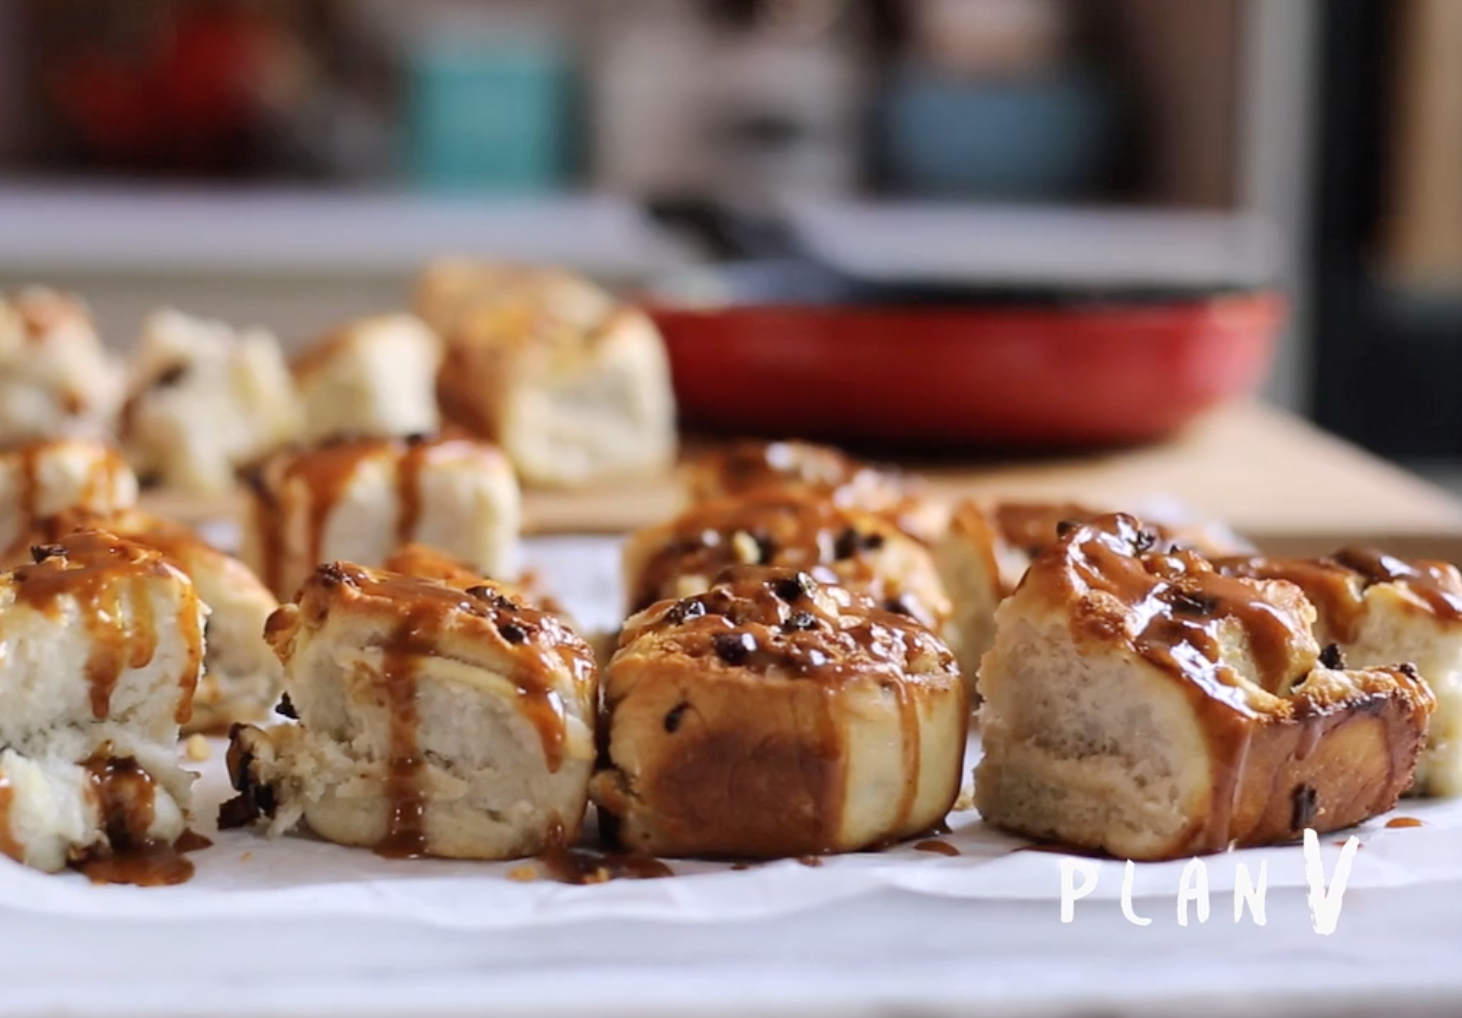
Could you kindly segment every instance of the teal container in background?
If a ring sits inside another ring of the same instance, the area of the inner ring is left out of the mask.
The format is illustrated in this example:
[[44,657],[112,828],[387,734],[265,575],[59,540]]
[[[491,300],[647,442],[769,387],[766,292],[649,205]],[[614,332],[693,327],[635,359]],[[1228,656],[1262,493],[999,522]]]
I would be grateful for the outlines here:
[[438,39],[425,42],[412,53],[408,110],[411,177],[424,189],[455,191],[540,192],[562,188],[568,175],[570,107],[570,58],[564,47],[542,39]]

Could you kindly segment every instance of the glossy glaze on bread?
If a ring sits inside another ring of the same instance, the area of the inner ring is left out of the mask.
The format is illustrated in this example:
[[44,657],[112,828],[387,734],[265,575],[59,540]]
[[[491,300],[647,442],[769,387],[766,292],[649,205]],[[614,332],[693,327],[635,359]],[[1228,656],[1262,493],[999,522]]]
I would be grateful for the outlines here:
[[1410,665],[1349,671],[1324,666],[1313,632],[1314,610],[1297,586],[1225,576],[1194,552],[1163,550],[1153,532],[1119,514],[1065,528],[1060,540],[1038,556],[1013,595],[998,609],[996,643],[982,663],[984,757],[976,771],[976,801],[986,819],[1020,831],[1134,858],[1162,858],[1293,839],[1304,826],[1333,831],[1390,808],[1409,783],[1435,699]]

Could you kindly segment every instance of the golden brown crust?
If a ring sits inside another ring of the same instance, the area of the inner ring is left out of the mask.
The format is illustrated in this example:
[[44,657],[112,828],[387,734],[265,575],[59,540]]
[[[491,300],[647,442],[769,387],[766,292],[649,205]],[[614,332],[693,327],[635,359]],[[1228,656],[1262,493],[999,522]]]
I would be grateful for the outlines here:
[[[301,588],[298,603],[281,607],[266,624],[265,637],[284,663],[306,738],[333,739],[329,717],[312,719],[306,684],[330,681],[311,669],[335,667],[337,648],[370,663],[353,665],[348,678],[352,697],[384,713],[386,745],[377,771],[386,822],[368,834],[349,823],[332,835],[353,844],[372,843],[378,853],[390,856],[453,855],[517,851],[499,841],[491,848],[475,842],[452,845],[435,840],[427,824],[433,805],[460,812],[463,804],[435,801],[427,778],[431,769],[420,687],[433,671],[451,674],[450,682],[490,698],[502,697],[516,716],[532,725],[541,744],[540,766],[550,775],[579,773],[579,814],[588,764],[585,748],[570,743],[570,720],[577,724],[596,693],[597,673],[591,650],[554,616],[519,601],[488,579],[464,589],[437,582],[338,562],[319,566]],[[229,808],[245,823],[269,807],[259,802],[252,760],[230,761],[243,801]],[[239,753],[254,757],[278,741],[240,729],[233,738]],[[295,790],[289,793],[306,812],[324,805]],[[559,816],[564,829],[576,830],[579,816]],[[542,844],[546,830],[530,831],[535,844]],[[324,732],[311,732],[317,719],[327,726]],[[489,827],[511,822],[493,817]]]
[[798,441],[745,441],[735,442],[695,457],[685,464],[682,470],[688,496],[693,503],[764,491],[792,492],[825,498],[836,503],[884,516],[909,535],[927,544],[938,539],[945,523],[945,511],[927,498],[916,478],[871,466],[833,447]]
[[554,676],[567,672],[581,688],[595,682],[595,665],[591,649],[554,615],[517,600],[510,589],[484,578],[467,589],[347,563],[328,563],[317,568],[304,583],[294,604],[284,605],[269,618],[264,635],[286,668],[298,628],[318,630],[332,612],[347,611],[357,618],[376,617],[393,636],[383,646],[389,656],[460,655],[465,659],[479,659],[517,682],[526,708],[538,727],[550,760],[555,759],[564,739],[564,717],[553,686]]
[[705,588],[723,569],[736,565],[763,565],[805,570],[821,580],[843,583],[891,609],[905,612],[937,632],[949,616],[948,604],[929,551],[883,517],[833,503],[826,499],[790,492],[764,491],[695,505],[673,521],[637,532],[625,550],[626,596],[632,610],[640,610],[658,600],[693,593]]
[[[1163,858],[1291,839],[1307,826],[1324,832],[1349,826],[1392,806],[1410,783],[1435,699],[1410,666],[1350,672],[1322,668],[1312,631],[1316,613],[1297,587],[1283,581],[1226,576],[1194,552],[1164,550],[1156,534],[1131,517],[1118,514],[1064,527],[1060,539],[1039,555],[1001,615],[1013,621],[1053,610],[1066,618],[1076,654],[1089,661],[1113,656],[1126,669],[1164,676],[1181,695],[1201,731],[1208,778],[1207,805],[1177,837],[1143,857]],[[1029,822],[1015,825],[1036,836],[1059,834],[1060,818],[1052,818],[1050,829],[1034,830]],[[980,806],[995,823],[1009,823],[992,802]],[[993,772],[1004,764],[998,754],[987,759]],[[1001,659],[997,666],[1003,673],[1015,666]],[[998,679],[982,672],[982,687]]]
[[604,678],[606,759],[590,790],[598,804],[615,822],[626,848],[657,854],[726,857],[771,857],[849,850],[910,835],[942,818],[956,795],[968,708],[961,679],[948,649],[922,626],[841,587],[826,586],[799,570],[738,567],[725,574],[713,589],[696,597],[659,603],[629,620]]

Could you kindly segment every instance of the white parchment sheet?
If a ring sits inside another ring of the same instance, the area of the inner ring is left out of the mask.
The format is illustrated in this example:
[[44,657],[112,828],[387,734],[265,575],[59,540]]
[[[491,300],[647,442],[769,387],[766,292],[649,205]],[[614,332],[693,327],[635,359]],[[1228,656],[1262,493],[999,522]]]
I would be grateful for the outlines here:
[[[826,905],[885,888],[954,900],[1043,901],[1058,902],[1061,890],[1060,854],[1028,850],[1028,843],[985,827],[973,811],[953,813],[945,840],[961,852],[950,857],[899,846],[885,851],[828,858],[816,868],[788,860],[735,871],[720,863],[672,862],[675,878],[578,886],[508,879],[507,872],[523,865],[382,859],[367,851],[336,846],[301,835],[271,840],[255,830],[215,832],[213,821],[219,803],[229,795],[221,742],[214,741],[211,759],[191,766],[200,770],[195,828],[214,839],[214,847],[195,854],[196,877],[182,886],[154,888],[91,885],[80,874],[42,875],[0,858],[0,905],[29,912],[112,920],[189,921],[212,919],[395,919],[449,929],[507,930],[606,919],[702,923],[756,920]],[[1462,880],[1462,803],[1405,801],[1395,813],[1422,820],[1422,826],[1391,829],[1381,817],[1355,832],[1362,843],[1349,872],[1348,891]],[[535,542],[529,558],[588,629],[616,624],[617,543],[608,539],[574,538]],[[1304,855],[1298,846],[1238,851],[1207,858],[1204,867],[1217,910],[1227,910],[1239,862],[1257,878],[1263,863],[1268,889],[1306,886]],[[1166,897],[1169,912],[1186,862],[1137,865],[1133,878],[1133,897]],[[1116,900],[1122,890],[1124,863],[1107,860],[1082,860],[1098,877],[1088,901]],[[1326,880],[1333,874],[1344,834],[1320,839]]]

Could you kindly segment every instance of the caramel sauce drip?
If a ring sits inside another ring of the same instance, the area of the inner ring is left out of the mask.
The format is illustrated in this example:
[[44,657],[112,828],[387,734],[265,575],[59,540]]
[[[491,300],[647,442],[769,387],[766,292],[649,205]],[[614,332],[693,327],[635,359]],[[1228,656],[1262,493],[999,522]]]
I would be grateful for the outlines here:
[[1430,561],[1408,562],[1372,549],[1347,547],[1328,557],[1310,560],[1296,559],[1226,558],[1216,561],[1217,568],[1229,575],[1289,581],[1300,587],[1310,601],[1315,604],[1327,629],[1342,645],[1357,640],[1361,623],[1366,613],[1365,594],[1370,585],[1389,583],[1405,589],[1424,604],[1438,619],[1462,620],[1462,582],[1452,565]]
[[190,853],[203,850],[212,847],[213,843],[211,839],[191,829],[185,829],[174,844],[174,848],[180,853]]
[[388,785],[391,813],[387,836],[376,851],[388,856],[422,855],[425,840],[422,823],[426,799],[420,782],[423,764],[419,741],[420,720],[416,700],[419,661],[437,652],[438,643],[465,615],[488,621],[515,651],[515,664],[508,678],[517,685],[520,709],[537,730],[549,771],[557,773],[564,760],[566,721],[563,702],[553,686],[552,675],[561,667],[568,670],[579,689],[594,683],[594,664],[591,652],[552,615],[514,602],[488,581],[464,591],[437,582],[367,569],[346,563],[331,563],[319,568],[301,593],[308,599],[311,586],[347,585],[399,608],[402,614],[384,645],[381,678],[391,709]]
[[108,746],[83,764],[87,771],[110,848],[73,864],[94,883],[113,883],[154,886],[183,883],[194,873],[193,863],[183,857],[179,848],[152,838],[148,833],[155,816],[156,785],[154,779],[134,759],[113,757]]
[[1089,523],[1102,514],[1087,507],[1074,503],[1034,503],[1004,502],[996,505],[991,512],[995,529],[1006,544],[1034,556],[1058,540],[1058,529],[1063,522]]
[[390,711],[386,790],[389,808],[387,835],[374,847],[377,854],[392,858],[407,858],[425,854],[427,842],[425,828],[426,797],[421,782],[424,763],[419,743],[420,714],[416,699],[418,661],[433,651],[432,640],[441,624],[433,606],[416,606],[409,609],[384,647],[381,677]]
[[283,530],[287,521],[281,507],[281,495],[291,484],[302,484],[307,492],[308,513],[305,554],[311,567],[323,563],[325,533],[329,520],[363,462],[374,457],[390,457],[395,461],[398,508],[394,534],[397,545],[411,541],[419,524],[423,508],[420,476],[434,457],[449,446],[464,444],[465,439],[413,436],[405,439],[361,438],[335,440],[304,452],[286,454],[276,465],[266,464],[255,483],[254,520],[260,538],[262,577],[267,587],[284,597],[290,593],[279,589],[285,552]]
[[1420,827],[1424,825],[1423,821],[1413,817],[1407,817],[1403,816],[1393,818],[1388,821],[1385,826],[1392,829]]
[[543,870],[552,879],[565,884],[584,885],[604,883],[616,879],[654,879],[674,876],[672,868],[654,857],[624,853],[606,853],[571,847],[566,844],[562,825],[556,822],[551,828],[544,850],[537,856]]
[[[56,614],[67,596],[76,601],[91,646],[87,666],[92,714],[99,720],[108,716],[112,694],[124,669],[145,667],[153,659],[158,643],[158,628],[153,612],[150,584],[160,577],[175,578],[162,556],[101,531],[85,531],[69,536],[50,548],[56,552],[31,565],[20,567],[11,573],[17,601],[45,614]],[[196,594],[188,587],[188,600],[177,622],[184,627],[190,654],[181,679],[185,694],[180,700],[179,721],[191,715],[192,692],[198,677],[201,649]]]
[[1243,702],[1242,690],[1221,664],[1220,628],[1235,621],[1240,627],[1257,670],[1257,684],[1271,693],[1282,693],[1290,677],[1289,647],[1307,636],[1302,621],[1268,600],[1251,582],[1217,572],[1211,565],[1190,550],[1166,554],[1153,551],[1154,535],[1140,529],[1130,517],[1109,517],[1074,532],[1070,560],[1075,573],[1089,589],[1105,591],[1129,607],[1143,626],[1133,637],[1134,648],[1145,658],[1168,671],[1197,680],[1211,694],[1236,705]]
[[[41,466],[46,456],[64,443],[42,440],[15,447],[12,452],[18,457],[17,510],[19,525],[15,539],[5,551],[6,557],[12,558],[24,551],[24,546],[30,537],[29,531],[38,518],[42,493]],[[98,450],[92,458],[77,497],[76,511],[87,511],[110,500],[109,493],[115,488],[118,474],[126,465],[112,450]]]
[[962,853],[957,847],[945,841],[937,839],[929,839],[918,842],[913,846],[914,850],[947,856],[958,856]]
[[[1113,514],[1070,531],[1060,542],[1062,554],[1082,586],[1109,594],[1126,606],[1138,628],[1130,637],[1134,651],[1155,666],[1194,683],[1199,707],[1207,712],[1215,759],[1212,807],[1194,850],[1221,850],[1226,844],[1248,760],[1251,726],[1244,722],[1249,709],[1242,679],[1222,663],[1221,635],[1225,627],[1238,626],[1256,669],[1255,683],[1272,694],[1283,695],[1293,677],[1289,648],[1309,637],[1304,620],[1269,601],[1250,581],[1221,574],[1194,552],[1163,553],[1152,550],[1157,537],[1128,516]],[[1109,620],[1090,619],[1108,635],[1112,631]],[[1303,723],[1323,726],[1325,718],[1314,717]]]
[[398,492],[398,515],[396,527],[396,542],[398,546],[405,544],[413,538],[420,519],[422,505],[421,474],[429,459],[433,446],[425,441],[414,441],[409,443],[398,462],[397,488]]
[[0,853],[18,861],[24,859],[24,849],[15,837],[12,830],[10,813],[14,797],[14,790],[7,776],[0,774]]

